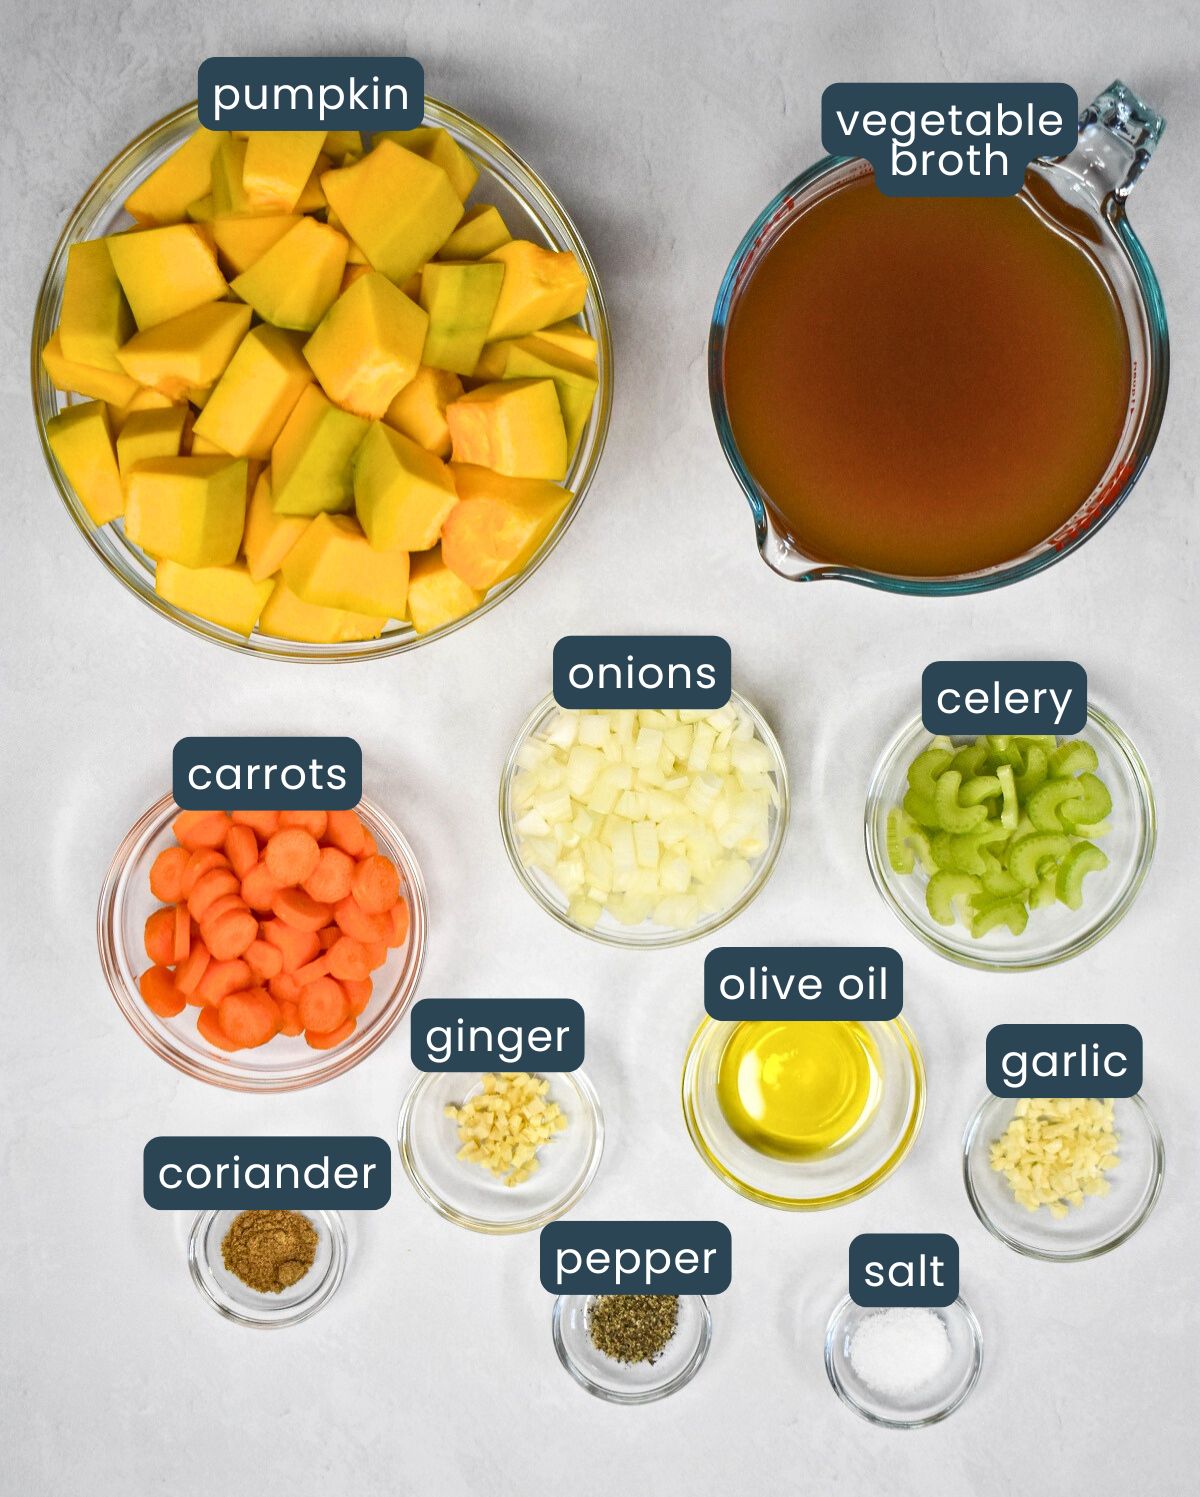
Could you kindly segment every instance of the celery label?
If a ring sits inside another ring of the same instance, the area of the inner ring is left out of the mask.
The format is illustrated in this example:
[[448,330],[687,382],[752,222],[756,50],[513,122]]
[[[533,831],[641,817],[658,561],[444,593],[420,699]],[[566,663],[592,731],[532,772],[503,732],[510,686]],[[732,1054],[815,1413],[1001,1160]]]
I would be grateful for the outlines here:
[[1068,736],[1082,732],[1087,722],[1087,674],[1076,661],[1025,661],[936,661],[926,667],[922,676],[922,722],[929,733],[955,736],[998,735],[1045,735]]

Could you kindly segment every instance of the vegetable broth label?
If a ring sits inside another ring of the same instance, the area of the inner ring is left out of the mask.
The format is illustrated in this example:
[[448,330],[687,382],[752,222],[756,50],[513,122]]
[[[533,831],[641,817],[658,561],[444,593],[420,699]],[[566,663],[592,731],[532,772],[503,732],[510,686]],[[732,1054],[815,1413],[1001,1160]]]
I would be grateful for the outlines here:
[[575,1071],[584,1060],[584,1011],[577,1001],[565,998],[525,999],[432,998],[418,1001],[410,1015],[411,1059],[419,1071],[477,1072],[481,1070],[516,1071]]
[[732,1238],[724,1223],[710,1221],[633,1221],[551,1222],[540,1233],[540,1277],[543,1288],[555,1294],[717,1294],[730,1287],[732,1271]]
[[731,690],[731,653],[729,644],[719,636],[569,636],[558,640],[553,653],[553,695],[558,706],[565,709],[683,709],[704,712],[716,711],[729,701]]
[[143,1192],[146,1203],[157,1210],[240,1209],[303,1209],[378,1210],[390,1201],[392,1153],[388,1143],[376,1136],[224,1137],[162,1136],[149,1140],[143,1152]]
[[197,79],[199,124],[210,130],[263,130],[282,131],[355,129],[368,132],[415,128],[422,124],[424,112],[424,77],[422,65],[411,57],[213,57],[200,64]]
[[854,1303],[863,1307],[945,1307],[954,1302],[959,1294],[959,1247],[954,1237],[940,1233],[870,1233],[856,1236],[849,1245],[849,1294]]
[[712,1019],[739,1021],[750,1019],[795,1020],[889,1020],[899,1015],[903,1005],[903,961],[896,950],[884,947],[721,947],[708,952],[704,965],[704,1006]]
[[1140,1092],[1143,1078],[1143,1041],[1139,1030],[1130,1024],[1006,1024],[993,1027],[986,1039],[986,1085],[996,1097],[1124,1098]]
[[926,666],[922,676],[922,723],[928,732],[953,736],[1000,735],[1043,735],[1070,736],[1084,731],[1087,720],[1087,673],[1081,665],[1070,661],[938,661]]
[[916,197],[1011,196],[1020,191],[1028,164],[1036,157],[1065,155],[1076,146],[1078,102],[1075,90],[1063,83],[1020,84],[840,83],[826,87],[822,97],[822,144],[831,155],[866,158],[874,168],[875,182],[884,195]]
[[184,810],[352,810],[362,798],[362,751],[356,740],[346,737],[192,737],[181,739],[173,749],[173,797]]

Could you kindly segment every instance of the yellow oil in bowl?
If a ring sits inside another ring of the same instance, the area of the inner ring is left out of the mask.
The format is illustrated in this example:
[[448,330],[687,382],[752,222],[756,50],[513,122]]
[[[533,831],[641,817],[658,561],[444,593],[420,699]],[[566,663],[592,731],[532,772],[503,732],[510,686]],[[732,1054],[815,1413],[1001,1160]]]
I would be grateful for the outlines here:
[[865,1026],[855,1022],[811,1021],[769,1022],[741,1022],[731,1034],[721,1056],[717,1074],[717,1101],[730,1129],[753,1150],[784,1161],[805,1160],[838,1151],[860,1133],[876,1110],[881,1090],[880,1059],[876,1042]]

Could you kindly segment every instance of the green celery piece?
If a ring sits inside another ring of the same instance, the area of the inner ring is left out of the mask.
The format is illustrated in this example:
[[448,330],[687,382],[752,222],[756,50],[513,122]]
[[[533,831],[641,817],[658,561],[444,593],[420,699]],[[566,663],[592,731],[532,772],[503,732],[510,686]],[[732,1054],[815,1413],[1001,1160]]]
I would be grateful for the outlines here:
[[1062,858],[1069,850],[1071,845],[1069,837],[1065,833],[1043,832],[1039,831],[1014,840],[1008,860],[1008,870],[1025,888],[1032,888],[1038,883],[1041,876],[1041,865],[1045,860]]
[[1015,782],[1018,798],[1022,803],[1047,779],[1049,759],[1044,747],[1036,743],[1031,743],[1027,750],[1024,768],[1021,773],[1015,773]]
[[1054,734],[1046,735],[1022,735],[1016,740],[1023,752],[1027,753],[1030,746],[1040,746],[1048,756],[1055,751],[1057,744],[1057,739]]
[[953,749],[940,747],[929,747],[917,756],[910,765],[907,774],[909,787],[920,795],[933,798],[936,779],[949,767],[954,756]]
[[1019,819],[1019,805],[1015,778],[1012,765],[1000,765],[997,770],[997,779],[1001,788],[1003,800],[1000,818],[1002,825],[1010,831],[1016,830]]
[[1062,743],[1052,754],[1049,761],[1049,774],[1052,779],[1073,778],[1085,772],[1094,772],[1098,766],[1098,759],[1094,746],[1082,740],[1073,740]]
[[1094,840],[1109,835],[1112,829],[1111,823],[1106,819],[1098,822],[1089,824],[1081,823],[1074,823],[1072,829],[1075,835],[1088,840]]
[[975,913],[971,922],[971,935],[977,939],[984,936],[1001,925],[1006,925],[1014,936],[1020,936],[1027,926],[1028,912],[1023,902],[1017,899],[998,901]]
[[939,825],[936,807],[931,792],[928,796],[923,792],[910,788],[903,797],[903,810],[914,822],[927,829],[936,830]]
[[988,869],[988,855],[983,848],[1008,841],[1008,834],[997,821],[987,820],[978,827],[964,833],[951,835],[949,849],[952,868],[980,877]]
[[952,739],[946,735],[937,735],[931,741],[929,747],[951,752],[955,752],[955,745]]
[[906,839],[927,877],[936,872],[939,866],[933,858],[930,839],[925,829],[914,824]]
[[1023,894],[1024,886],[1006,869],[998,867],[994,869],[987,869],[982,876],[983,892],[988,895],[999,899]]
[[1093,825],[1104,820],[1112,812],[1112,798],[1107,788],[1097,776],[1089,772],[1084,772],[1073,781],[1064,782],[1077,786],[1077,793],[1081,798],[1078,803],[1072,801],[1063,806],[1060,813],[1063,825],[1067,830],[1077,832],[1081,825]]
[[1059,900],[1073,910],[1078,910],[1083,905],[1083,882],[1087,873],[1100,871],[1108,866],[1109,860],[1105,853],[1091,842],[1083,841],[1073,846],[1059,864],[1056,881],[1056,895]]
[[1040,878],[1039,881],[1029,893],[1029,908],[1034,909],[1045,908],[1054,904],[1057,900],[1057,864],[1051,871]]
[[951,835],[944,831],[937,831],[932,838],[930,845],[932,858],[937,869],[957,870],[957,865],[954,858]]
[[[1066,824],[1060,815],[1060,809],[1067,802],[1079,802],[1077,809],[1082,813],[1084,809],[1083,791],[1078,780],[1048,780],[1028,798],[1026,809],[1035,827],[1042,832],[1058,832],[1064,830]],[[1087,815],[1082,819],[1091,820],[1098,819],[1095,815]]]
[[952,833],[962,833],[970,830],[987,819],[987,810],[982,805],[962,806],[958,799],[962,776],[955,770],[945,770],[936,781],[934,798],[940,827]]
[[984,774],[963,780],[959,794],[959,802],[963,805],[975,805],[1002,794],[1001,783],[997,775],[988,775]]
[[946,870],[940,870],[931,877],[926,888],[926,902],[929,913],[936,922],[945,926],[954,925],[956,917],[955,901],[966,902],[981,891],[980,879],[967,874]]
[[983,773],[983,767],[988,757],[987,743],[977,743],[963,746],[956,752],[950,768],[958,770],[966,780]]
[[886,845],[889,862],[893,871],[902,874],[913,873],[914,865],[913,853],[906,840],[910,828],[915,827],[913,820],[903,809],[893,807],[888,814],[886,828]]
[[1018,740],[1008,735],[988,735],[987,740],[989,751],[989,765],[993,772],[1002,764],[1007,764],[1019,771],[1025,766],[1021,748]]

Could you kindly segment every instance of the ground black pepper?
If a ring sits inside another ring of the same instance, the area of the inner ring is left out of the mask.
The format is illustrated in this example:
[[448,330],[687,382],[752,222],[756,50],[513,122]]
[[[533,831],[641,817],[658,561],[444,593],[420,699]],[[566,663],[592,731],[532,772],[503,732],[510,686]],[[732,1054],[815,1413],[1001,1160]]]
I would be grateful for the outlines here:
[[593,1344],[606,1356],[625,1363],[654,1363],[675,1333],[678,1321],[678,1297],[650,1295],[606,1295],[596,1297],[589,1308],[588,1327]]

